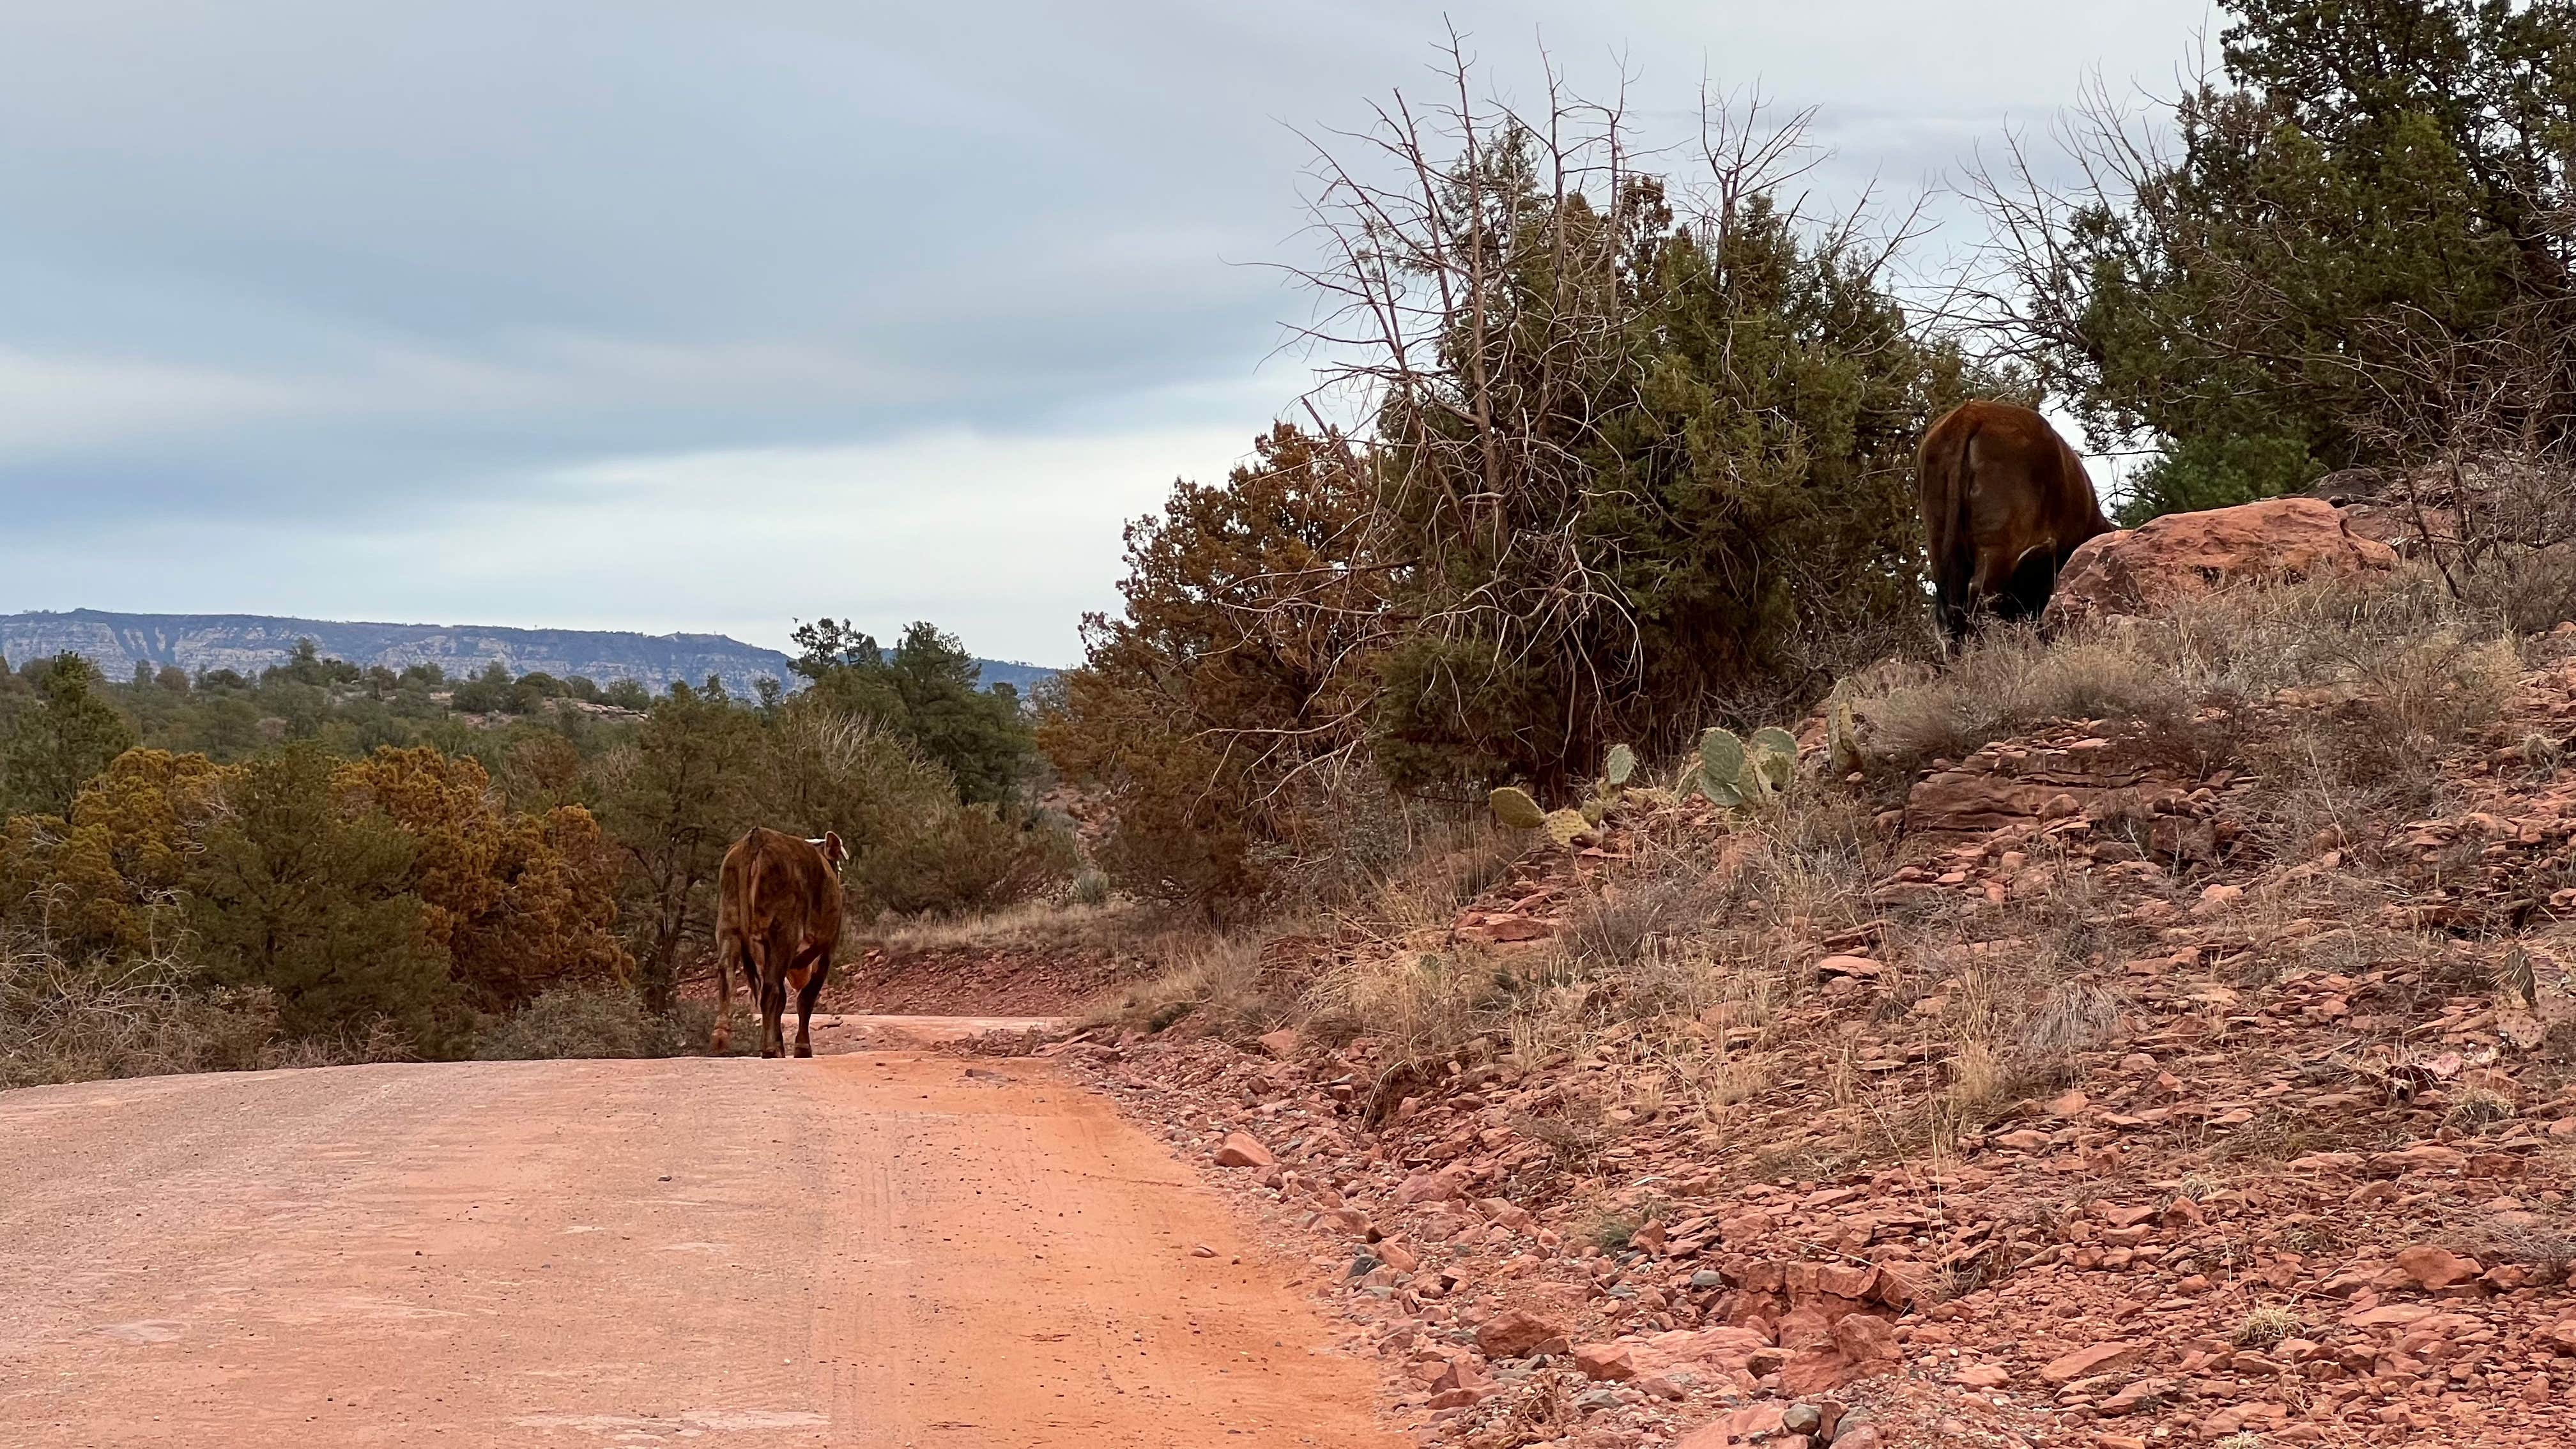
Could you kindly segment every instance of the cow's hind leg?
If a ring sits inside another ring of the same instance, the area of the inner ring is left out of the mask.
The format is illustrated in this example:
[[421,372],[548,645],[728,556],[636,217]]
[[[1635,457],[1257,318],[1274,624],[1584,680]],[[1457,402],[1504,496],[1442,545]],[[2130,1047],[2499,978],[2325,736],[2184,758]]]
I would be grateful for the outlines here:
[[759,1005],[762,1027],[762,1055],[765,1059],[785,1056],[781,1022],[785,1006],[787,988],[785,976],[793,961],[793,947],[773,933],[763,938],[754,952],[758,959]]
[[2017,587],[2021,582],[2028,554],[2007,556],[1996,550],[1980,549],[1975,572],[1967,585],[1965,607],[1971,620],[1988,619],[2010,620],[2022,617],[2021,602]]
[[799,1024],[794,1051],[795,1057],[808,1058],[813,1055],[810,1042],[810,1018],[827,976],[830,964],[830,947],[825,947],[800,961],[797,975],[800,979],[797,1001]]
[[781,975],[764,972],[761,1001],[762,1029],[762,1057],[777,1058],[785,1055],[782,1021],[786,1000],[786,985]]
[[1963,595],[1965,586],[1943,579],[1936,582],[1934,613],[1939,643],[1945,655],[1956,652],[1966,638],[1972,622],[1971,611]]
[[[719,999],[709,1047],[714,1054],[724,1054],[730,1045],[730,1020],[733,1001],[732,978],[736,959],[744,954],[738,933],[720,928],[717,944],[715,967]],[[742,963],[747,994],[757,996],[757,987],[746,958]]]
[[783,1019],[788,997],[788,987],[784,969],[770,974],[765,978],[763,1003],[764,1057],[783,1057],[787,1055],[783,1027]]
[[2053,592],[2059,570],[2059,562],[2054,543],[2033,546],[2023,553],[2003,582],[1996,608],[1998,615],[2005,618],[2036,619],[2041,616]]

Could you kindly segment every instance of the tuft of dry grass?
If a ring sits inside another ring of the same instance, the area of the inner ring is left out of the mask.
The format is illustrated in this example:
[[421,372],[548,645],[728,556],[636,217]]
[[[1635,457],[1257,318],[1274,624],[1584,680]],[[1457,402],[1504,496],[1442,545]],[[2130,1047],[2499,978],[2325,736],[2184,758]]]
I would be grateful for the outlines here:
[[1408,951],[1391,958],[1336,963],[1321,974],[1304,993],[1304,1007],[1329,1035],[1369,1035],[1384,1046],[1396,1070],[1457,1056],[1506,1019],[1520,982],[1498,971],[1481,952],[1469,951]]
[[1595,1218],[1585,1237],[1606,1253],[1615,1254],[1627,1249],[1641,1225],[1633,1218],[1621,1212],[1604,1212]]
[[2267,1349],[2304,1332],[2308,1326],[2296,1311],[2284,1306],[2272,1305],[2257,1307],[2249,1311],[2232,1334],[2232,1341],[2241,1346],[2259,1349]]
[[2456,1225],[2443,1236],[2443,1242],[2489,1266],[2509,1263],[2534,1268],[2544,1278],[2560,1277],[2576,1259],[2576,1226],[2561,1207],[2484,1214]]
[[1912,772],[1935,758],[1958,759],[1995,740],[2013,736],[2042,721],[2057,719],[2129,719],[2173,725],[2179,705],[2169,677],[2132,641],[2111,633],[2070,642],[2050,639],[2029,626],[1987,628],[1943,670],[1924,669],[1890,681],[1885,694],[1855,699],[1854,708],[1869,722],[1872,753],[1900,772]]
[[[1997,904],[1948,907],[1891,931],[1884,955],[1903,963],[1903,979],[1891,982],[1889,1022],[1946,1047],[1950,1081],[1914,1135],[1933,1137],[1983,1124],[2009,1103],[2075,1076],[2081,1055],[2114,1045],[2124,1028],[2128,1001],[2103,970],[2134,944],[2096,898],[2096,884],[2083,869],[2041,850],[2028,869],[2047,872],[2043,886]],[[1939,1012],[1918,1021],[1911,1010],[1922,998],[1939,997]]]
[[1940,1107],[1951,1125],[1981,1124],[2011,1098],[2011,1081],[1991,1046],[1983,1040],[1970,1039],[1953,1054],[1948,1063],[1948,1083]]
[[1777,1074],[1776,1064],[1766,1053],[1738,1052],[1724,1055],[1713,1068],[1696,1077],[1703,1114],[1713,1119],[1721,1116],[1726,1108],[1758,1097],[1769,1089]]
[[2516,1108],[2510,1099],[2490,1090],[2478,1087],[2468,1087],[2453,1095],[2443,1118],[2448,1125],[2473,1134],[2494,1123],[2511,1119],[2516,1113]]
[[[1005,912],[980,922],[920,925],[888,938],[891,944],[1097,944],[1103,935],[1120,935],[1124,947],[1160,964],[1160,970],[1102,1009],[1091,1022],[1162,1031],[1188,1021],[1197,1029],[1240,1038],[1303,1019],[1327,1037],[1367,1034],[1392,1041],[1398,1067],[1455,1055],[1499,1019],[1514,984],[1474,955],[1394,949],[1409,933],[1451,925],[1458,912],[1505,875],[1529,841],[1461,813],[1388,807],[1381,801],[1364,811],[1370,839],[1326,876],[1299,877],[1318,892],[1291,910],[1231,930],[1204,920],[1180,920],[1121,901],[1098,909],[1075,903]],[[1263,942],[1295,935],[1329,935],[1347,925],[1382,945],[1359,966],[1341,959],[1313,973],[1263,967]]]
[[1427,839],[1420,850],[1386,868],[1353,913],[1395,933],[1448,926],[1462,909],[1503,878],[1528,846],[1527,840],[1482,821],[1442,831]]
[[2100,1047],[2115,1038],[2121,1024],[2126,1003],[2116,991],[2096,982],[2079,978],[2060,983],[2047,990],[2019,1027],[2015,1038],[2024,1052],[2040,1058],[2062,1058]]
[[1577,907],[1560,944],[1578,974],[1613,975],[1632,971],[1647,957],[1670,956],[1671,939],[1679,932],[1696,929],[1703,923],[1703,904],[1696,883],[1668,873],[1632,881],[1615,893],[1599,895]]
[[2431,812],[2443,786],[2435,765],[2438,757],[2498,722],[2511,702],[2522,661],[2511,638],[2479,638],[2457,627],[2444,626],[2418,636],[2360,636],[2343,648],[2318,647],[2318,653],[2343,665],[2344,676],[2335,695],[2304,708],[2276,712],[2272,727],[2247,746],[2244,756],[2266,783],[2264,820],[2285,849],[2329,833],[2336,838],[2366,838],[2371,817]]
[[1511,1118],[1511,1127],[1518,1135],[1549,1149],[1559,1172],[1580,1173],[1589,1167],[1597,1154],[1611,1143],[1612,1135],[1599,1104],[1588,1098],[1574,1098],[1563,1103],[1551,1114],[1520,1113]]

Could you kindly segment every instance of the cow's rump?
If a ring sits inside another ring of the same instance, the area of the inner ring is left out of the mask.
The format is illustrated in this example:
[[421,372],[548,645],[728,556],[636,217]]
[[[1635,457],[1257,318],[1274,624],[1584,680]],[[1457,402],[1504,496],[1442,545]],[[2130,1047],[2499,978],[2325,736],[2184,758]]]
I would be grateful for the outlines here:
[[785,1055],[782,1018],[788,993],[794,991],[800,1011],[795,1055],[811,1056],[809,1026],[813,1004],[825,981],[842,923],[841,887],[836,868],[844,853],[835,832],[815,841],[756,826],[729,850],[720,869],[716,965],[720,1006],[711,1044],[720,1052],[728,1045],[732,971],[738,966],[763,1018],[763,1056]]

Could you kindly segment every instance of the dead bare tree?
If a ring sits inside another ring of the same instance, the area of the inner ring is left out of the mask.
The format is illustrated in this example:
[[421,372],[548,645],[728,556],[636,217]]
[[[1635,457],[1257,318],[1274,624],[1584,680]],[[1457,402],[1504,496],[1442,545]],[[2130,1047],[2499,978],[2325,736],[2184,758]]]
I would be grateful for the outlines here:
[[[2576,398],[2576,361],[2567,344],[2576,331],[2576,300],[2539,296],[2509,307],[2494,330],[2465,338],[2426,328],[2396,331],[2372,380],[2381,385],[2382,406],[2359,426],[2390,462],[2357,478],[2339,474],[2327,483],[2380,517],[2394,517],[2390,541],[2436,568],[2453,596],[2492,607],[2526,630],[2576,616],[2576,444],[2570,400]],[[2576,217],[2562,211],[2548,218],[2554,228],[2576,228]]]
[[[1402,624],[1448,637],[1466,629],[1490,634],[1508,659],[1562,651],[1601,614],[1617,620],[1624,608],[1577,548],[1572,523],[1594,499],[1580,452],[1597,435],[1619,365],[1628,301],[1618,283],[1619,248],[1635,238],[1621,213],[1652,208],[1659,197],[1636,183],[1621,106],[1572,98],[1551,65],[1545,112],[1529,114],[1475,96],[1473,65],[1453,32],[1442,97],[1425,105],[1400,93],[1377,109],[1374,129],[1340,136],[1349,153],[1318,144],[1314,226],[1328,261],[1297,276],[1319,301],[1314,319],[1297,333],[1322,364],[1307,408],[1344,403],[1369,421],[1378,497],[1366,534],[1413,570],[1411,596],[1441,601]],[[1617,661],[1570,660],[1587,672]]]

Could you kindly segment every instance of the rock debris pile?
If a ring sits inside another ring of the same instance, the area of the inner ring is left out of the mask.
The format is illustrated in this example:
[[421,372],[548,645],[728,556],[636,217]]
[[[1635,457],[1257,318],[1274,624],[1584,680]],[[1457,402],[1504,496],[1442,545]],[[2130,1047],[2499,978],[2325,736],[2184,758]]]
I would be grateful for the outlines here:
[[[1274,1033],[1254,1043],[1131,1034],[1063,1049],[1311,1255],[1311,1281],[1348,1315],[1355,1348],[1384,1360],[1394,1408],[1425,1442],[1477,1446],[1727,1446],[2383,1444],[2556,1445],[2576,1440],[2576,1004],[2561,917],[2576,903],[2576,779],[2556,759],[2576,720],[2576,666],[2536,669],[2492,745],[2442,763],[2450,811],[2374,836],[2257,847],[2246,779],[2226,771],[2179,776],[2080,720],[1928,772],[1887,827],[1909,852],[1845,924],[1792,923],[1776,945],[1791,987],[1767,1005],[1714,1001],[1656,1027],[1620,1020],[1554,1049],[1496,1038],[1426,1063],[1377,1038]],[[1441,932],[1299,942],[1317,961],[1406,954],[1455,969],[1518,971],[1551,959],[1626,866],[1618,829],[1584,852],[1534,852]],[[1985,1081],[1960,1017],[2065,938],[2033,935],[2046,919],[2085,926],[2100,949],[2059,962],[1998,1080]],[[1727,1067],[1686,1100],[1658,1030]]]

